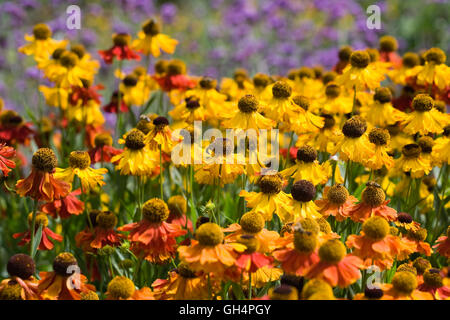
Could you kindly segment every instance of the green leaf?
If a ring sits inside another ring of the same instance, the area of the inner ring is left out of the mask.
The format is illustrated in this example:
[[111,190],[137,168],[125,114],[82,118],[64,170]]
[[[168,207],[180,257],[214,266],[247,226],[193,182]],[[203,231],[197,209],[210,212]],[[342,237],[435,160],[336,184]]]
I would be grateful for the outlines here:
[[32,248],[32,258],[34,258],[37,251],[37,249],[41,241],[42,234],[43,228],[43,224],[40,224],[38,229],[33,240],[35,242],[31,244]]

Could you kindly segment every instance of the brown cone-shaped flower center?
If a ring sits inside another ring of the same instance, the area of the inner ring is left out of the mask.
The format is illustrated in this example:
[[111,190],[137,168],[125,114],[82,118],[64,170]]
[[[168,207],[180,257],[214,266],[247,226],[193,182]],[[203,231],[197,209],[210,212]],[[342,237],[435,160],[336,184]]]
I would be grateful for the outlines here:
[[406,263],[405,263],[399,266],[396,271],[398,272],[402,271],[406,271],[411,273],[415,275],[417,275],[417,271],[413,266]]
[[446,55],[445,55],[444,51],[439,48],[432,48],[428,50],[427,50],[424,55],[425,60],[430,63],[435,63],[433,64],[439,65],[445,63],[446,59]]
[[277,194],[282,190],[283,182],[281,175],[277,173],[278,174],[270,175],[265,175],[259,178],[258,184],[261,190],[264,194]]
[[427,269],[431,268],[431,264],[428,260],[421,257],[417,257],[413,262],[413,267],[417,270],[417,274],[422,275]]
[[190,96],[185,99],[186,107],[186,108],[190,110],[194,110],[200,107],[199,99],[198,98],[194,96]]
[[420,59],[418,55],[416,53],[412,52],[407,52],[403,55],[402,59],[402,63],[404,67],[408,68],[412,68],[420,64]]
[[329,83],[328,83],[325,90],[326,96],[331,99],[337,98],[340,94],[341,93],[341,89],[339,85],[333,82]]
[[91,163],[90,157],[88,153],[84,151],[72,151],[69,156],[69,165],[73,168],[85,169],[89,167]]
[[374,144],[378,146],[382,146],[387,145],[388,142],[390,138],[389,131],[385,129],[378,128],[374,128],[370,131],[369,136],[369,141]]
[[180,262],[176,270],[177,270],[178,274],[184,278],[195,278],[196,276],[195,272],[190,269],[188,264],[184,262]]
[[317,158],[317,152],[313,147],[306,145],[304,145],[297,150],[297,154],[296,156],[297,160],[309,163],[312,162],[314,162]]
[[408,144],[403,146],[402,150],[402,154],[406,157],[411,158],[416,158],[420,155],[421,151],[422,151],[420,146],[418,144],[412,143],[413,144]]
[[432,137],[428,136],[423,136],[418,140],[418,144],[420,147],[422,152],[424,153],[428,153],[428,154],[432,152],[432,148],[434,144],[434,141]]
[[392,93],[390,89],[385,87],[378,87],[380,88],[376,88],[375,91],[373,98],[374,100],[379,102],[383,104],[386,103],[390,102],[392,99]]
[[313,252],[317,246],[318,243],[317,234],[312,232],[306,231],[295,231],[294,234],[294,245],[296,249],[297,250],[302,253],[307,254]]
[[153,198],[145,202],[142,209],[143,217],[148,221],[154,223],[159,223],[166,220],[169,216],[170,212],[166,203],[162,200],[157,198]]
[[39,148],[33,155],[32,160],[32,164],[36,169],[47,172],[53,172],[55,168],[57,165],[57,161],[56,157],[54,153],[51,149],[45,148]]
[[413,107],[415,111],[422,112],[430,111],[433,107],[434,106],[434,102],[433,98],[426,94],[419,94],[414,97],[414,98],[412,102],[412,107]]
[[81,44],[75,44],[71,46],[71,51],[77,55],[79,59],[83,58],[84,54],[85,56],[86,51],[85,47]]
[[323,217],[319,217],[321,218],[317,218],[316,221],[318,224],[321,232],[325,233],[326,234],[330,234],[332,231],[331,227],[327,220]]
[[332,203],[339,206],[343,205],[346,201],[349,196],[349,193],[345,186],[341,184],[337,184],[329,188],[327,195],[327,199]]
[[126,137],[125,142],[125,146],[130,149],[134,150],[138,150],[144,148],[145,144],[144,142],[145,136],[143,132],[139,130],[135,129],[133,129]]
[[179,75],[187,73],[186,72],[186,66],[184,62],[178,59],[173,59],[168,63],[167,70],[167,74],[171,76]]
[[11,257],[8,261],[7,266],[7,271],[9,275],[13,277],[16,276],[20,278],[25,280],[29,278],[35,273],[35,263],[33,259],[29,255],[23,254],[16,254]]
[[46,40],[51,37],[52,33],[49,27],[45,24],[40,23],[40,24],[35,25],[33,29],[33,36],[34,36],[36,40]]
[[313,78],[315,77],[314,70],[310,68],[306,67],[301,67],[298,72],[298,75],[300,79],[303,78]]
[[383,298],[384,293],[382,289],[375,287],[371,287],[373,288],[366,287],[364,293],[365,297],[369,299],[380,299],[382,296]]
[[61,56],[66,50],[62,48],[58,48],[54,50],[51,57],[55,60],[59,60]]
[[254,235],[250,234],[243,234],[245,235],[240,235],[237,240],[237,242],[242,244],[246,246],[246,253],[252,253],[258,250],[259,246],[259,244],[258,240]]
[[407,224],[412,222],[413,220],[413,218],[408,213],[404,212],[399,212],[397,216],[397,221],[401,223],[407,223]]
[[165,127],[169,125],[169,122],[167,118],[162,116],[159,116],[153,120],[153,124],[154,124],[157,131],[162,131]]
[[250,212],[246,213],[242,216],[240,221],[240,225],[242,229],[245,233],[255,234],[260,232],[264,227],[265,223],[265,221],[262,215],[256,212]]
[[250,113],[255,112],[259,109],[258,108],[259,103],[255,96],[250,94],[247,94],[239,100],[238,105],[239,110],[244,113]]
[[217,83],[218,82],[214,79],[209,77],[203,77],[199,82],[201,88],[208,90],[213,89],[216,87]]
[[350,46],[344,46],[342,47],[341,47],[338,53],[338,57],[340,61],[347,62],[349,61],[353,50]]
[[355,51],[351,54],[350,58],[350,62],[352,66],[358,68],[363,69],[367,67],[370,61],[370,57],[368,53],[365,51]]
[[360,137],[364,134],[367,129],[367,123],[362,119],[358,116],[355,116],[345,121],[344,126],[343,124],[342,132],[346,137],[351,138],[356,138]]
[[329,263],[337,263],[339,262],[345,257],[346,253],[346,249],[344,244],[340,241],[336,239],[330,239],[332,240],[328,240],[320,246],[319,251],[319,255],[321,260]]
[[185,198],[181,195],[177,195],[170,197],[167,204],[169,209],[170,213],[176,216],[180,216],[185,214],[187,210],[187,202]]
[[296,288],[292,286],[284,284],[283,284],[269,291],[269,296],[270,300],[298,300],[298,292]]
[[293,97],[292,99],[295,104],[305,110],[308,110],[310,106],[310,102],[308,98],[305,96],[298,95],[298,96]]
[[372,207],[377,207],[383,204],[385,200],[385,194],[381,186],[374,182],[368,182],[365,189],[363,190],[362,195],[362,201]]
[[115,46],[119,46],[121,47],[128,46],[129,43],[131,38],[129,34],[124,33],[120,33],[113,36],[113,42]]
[[365,235],[374,240],[379,240],[383,239],[389,234],[390,228],[388,223],[384,218],[377,216],[373,216],[365,221],[362,227],[362,229]]
[[385,52],[393,52],[397,50],[398,49],[398,45],[397,41],[394,37],[386,35],[386,36],[381,37],[379,42],[380,50],[380,51]]
[[439,288],[443,286],[443,279],[441,275],[440,274],[440,270],[431,268],[424,272],[423,277],[424,283],[428,286],[429,286],[433,288]]
[[64,51],[66,52],[62,53],[59,59],[60,64],[64,67],[68,69],[75,67],[78,61],[78,57],[75,53],[68,51]]
[[322,81],[324,85],[328,84],[336,79],[337,75],[337,73],[333,71],[329,71],[324,74],[322,78]]
[[99,133],[95,138],[94,142],[96,147],[111,146],[112,146],[113,140],[110,134],[108,133]]
[[96,292],[89,290],[85,292],[83,292],[79,295],[81,296],[81,300],[99,300],[99,297]]
[[109,295],[110,298],[115,299],[127,299],[131,297],[134,293],[135,291],[135,286],[133,282],[133,281],[126,277],[122,276],[116,276],[116,277],[112,279],[109,283],[107,287],[107,291]]
[[206,246],[215,246],[223,242],[224,235],[221,229],[217,224],[209,222],[205,222],[207,223],[204,223],[196,230],[195,235],[200,244]]
[[74,270],[68,272],[68,267],[78,265],[76,258],[70,253],[66,252],[63,252],[58,255],[54,260],[53,265],[53,270],[60,275],[65,276],[69,276]]
[[167,60],[161,59],[155,63],[154,69],[156,74],[163,74],[167,72],[169,62]]
[[136,75],[130,74],[131,75],[127,75],[123,80],[123,84],[127,87],[135,87],[137,85],[138,81],[138,79]]
[[99,214],[98,214],[96,218],[96,222],[99,227],[103,229],[109,230],[114,228],[116,225],[118,221],[117,217],[113,212],[109,211],[104,211]]
[[411,230],[408,231],[407,237],[416,241],[425,241],[425,240],[427,237],[427,229],[423,228],[421,228],[415,231]]
[[409,272],[403,271],[399,272],[397,272],[394,276],[392,280],[392,284],[395,290],[401,293],[406,294],[410,294],[416,289],[417,285],[417,280],[415,275]]
[[328,129],[334,127],[335,123],[336,123],[334,117],[332,115],[326,114],[321,114],[320,117],[322,117],[324,120],[324,125],[323,129]]
[[142,29],[145,34],[147,35],[154,36],[160,33],[160,28],[158,24],[153,20],[151,19],[143,25]]
[[266,75],[261,73],[257,73],[253,78],[253,83],[255,87],[260,88],[264,88],[268,85],[270,84],[270,77]]
[[370,62],[374,62],[379,61],[380,55],[379,51],[377,49],[373,48],[367,48],[366,51],[368,54],[370,58]]
[[314,199],[316,192],[315,186],[309,181],[305,180],[300,180],[295,182],[292,186],[291,190],[291,194],[294,199],[295,200],[301,202],[308,202]]
[[285,99],[290,97],[292,93],[292,88],[286,82],[282,81],[278,81],[273,85],[272,89],[272,93],[274,98],[281,99]]

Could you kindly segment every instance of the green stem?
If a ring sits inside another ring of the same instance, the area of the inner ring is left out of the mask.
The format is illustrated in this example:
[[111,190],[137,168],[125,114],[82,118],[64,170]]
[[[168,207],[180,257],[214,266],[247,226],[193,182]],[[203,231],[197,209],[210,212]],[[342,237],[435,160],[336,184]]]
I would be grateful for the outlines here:
[[248,291],[249,291],[248,295],[248,299],[251,300],[252,298],[252,279],[251,272],[249,272],[249,281],[248,288],[249,286]]

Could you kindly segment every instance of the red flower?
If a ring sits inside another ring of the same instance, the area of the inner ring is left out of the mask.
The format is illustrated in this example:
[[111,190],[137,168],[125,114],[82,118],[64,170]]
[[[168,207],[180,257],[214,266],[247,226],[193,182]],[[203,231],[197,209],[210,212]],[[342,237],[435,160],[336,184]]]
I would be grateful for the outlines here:
[[99,134],[95,137],[94,142],[95,147],[89,150],[88,152],[91,159],[91,163],[96,164],[94,163],[101,162],[110,162],[112,157],[123,152],[124,151],[115,148],[111,146],[113,141],[111,135],[105,132]]
[[96,92],[99,90],[105,89],[103,85],[99,84],[100,85],[85,87],[73,86],[72,91],[69,97],[69,100],[70,104],[75,106],[78,105],[78,102],[81,101],[81,105],[86,105],[89,100],[93,100],[97,103],[100,104],[100,95]]
[[179,90],[186,91],[185,90],[194,88],[196,85],[195,81],[191,79],[186,75],[184,74],[170,75],[166,74],[168,75],[160,76],[154,75],[153,77],[158,83],[162,89],[162,90],[167,92],[173,90],[177,89]]
[[40,210],[46,213],[55,218],[59,215],[63,219],[69,218],[72,215],[77,215],[81,214],[84,210],[84,203],[77,198],[76,196],[80,195],[81,191],[82,190],[78,189],[71,192],[65,197],[60,199],[56,199],[52,202],[42,205]]
[[98,51],[98,52],[105,62],[107,64],[112,64],[114,57],[118,60],[140,60],[140,56],[132,50],[130,48],[128,45],[131,37],[127,34],[118,34],[113,36],[113,40],[114,44],[109,50],[102,50]]
[[13,145],[17,143],[25,145],[29,145],[31,137],[36,133],[32,128],[32,123],[24,123],[22,117],[15,112],[9,110],[4,112],[3,112],[0,118],[0,141],[5,142],[9,145]]
[[192,234],[193,231],[193,225],[191,221],[185,214],[181,215],[178,215],[174,214],[171,212],[167,220],[168,223],[180,225],[179,226],[184,229],[188,229]]
[[[38,213],[36,216],[36,228],[35,233],[41,224],[43,225],[42,234],[41,240],[38,247],[38,250],[53,250],[54,244],[49,240],[52,239],[61,242],[64,238],[60,235],[55,233],[47,227],[48,223],[48,219],[45,213]],[[27,244],[31,241],[31,234],[30,229],[26,231],[21,233],[17,233],[13,234],[13,239],[21,238],[21,240],[18,244],[19,246],[23,246]],[[32,215],[31,213],[28,217],[28,221],[31,229]]]
[[380,205],[376,207],[372,207],[371,205],[364,202],[358,203],[360,204],[355,204],[349,209],[348,214],[354,222],[363,222],[369,218],[373,216],[380,216],[384,218],[389,221],[397,221],[397,211],[394,209],[387,206],[390,200],[386,200]]
[[450,227],[448,227],[447,230],[447,234],[448,235],[439,237],[436,241],[436,243],[433,247],[439,254],[445,257],[450,258],[450,237],[448,236],[450,233]]
[[110,103],[102,107],[104,111],[109,113],[128,112],[128,107],[126,103],[125,104],[124,99],[121,99],[120,108],[118,105],[118,91],[114,91],[111,97],[111,99]]
[[3,143],[4,144],[0,143],[0,170],[3,174],[4,176],[8,176],[8,174],[11,170],[11,169],[15,168],[15,162],[11,160],[10,160],[6,158],[11,158],[15,156],[16,152],[15,151],[12,147],[7,146]]
[[402,64],[402,59],[398,54],[397,52],[393,51],[392,52],[380,51],[380,61],[385,62],[391,62],[394,68],[399,68]]
[[144,218],[144,219],[137,223],[127,224],[117,229],[120,231],[131,231],[128,238],[132,243],[131,249],[137,255],[145,257],[145,259],[153,263],[160,263],[170,258],[175,254],[177,247],[176,239],[175,238],[186,234],[188,232],[182,229],[179,225],[168,223],[164,221],[154,223],[149,221]]
[[112,246],[119,246],[121,241],[124,236],[117,233],[114,229],[117,223],[117,217],[113,212],[109,211],[98,212],[95,217],[95,221],[92,221],[94,217],[90,216],[93,229],[88,228],[81,232],[77,234],[75,238],[77,246],[81,247],[84,251],[91,252],[101,248],[107,245]]

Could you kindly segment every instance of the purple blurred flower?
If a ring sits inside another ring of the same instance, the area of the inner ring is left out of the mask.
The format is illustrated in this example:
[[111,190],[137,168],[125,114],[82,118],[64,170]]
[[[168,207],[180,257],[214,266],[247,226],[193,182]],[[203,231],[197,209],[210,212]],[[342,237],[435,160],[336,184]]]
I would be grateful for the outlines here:
[[172,3],[165,3],[161,6],[160,10],[162,19],[165,24],[172,24],[175,17],[178,11],[178,9],[176,5]]

